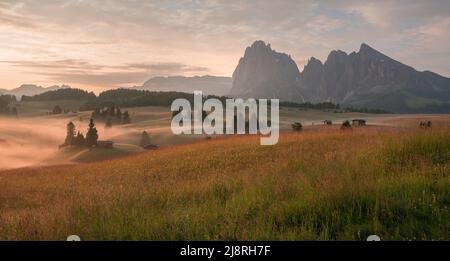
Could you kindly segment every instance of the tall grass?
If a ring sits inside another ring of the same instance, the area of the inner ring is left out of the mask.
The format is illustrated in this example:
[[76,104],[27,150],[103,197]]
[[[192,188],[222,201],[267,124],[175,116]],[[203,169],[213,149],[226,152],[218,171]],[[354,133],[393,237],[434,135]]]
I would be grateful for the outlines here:
[[450,167],[450,133],[448,129],[428,131],[362,128],[351,131],[331,130],[312,132],[282,134],[279,144],[268,147],[260,146],[258,137],[240,137],[212,140],[196,144],[169,148],[116,160],[65,167],[31,168],[0,173],[0,239],[21,240],[65,239],[69,234],[78,234],[84,240],[325,240],[364,240],[368,235],[376,234],[385,240],[434,240],[449,239]]

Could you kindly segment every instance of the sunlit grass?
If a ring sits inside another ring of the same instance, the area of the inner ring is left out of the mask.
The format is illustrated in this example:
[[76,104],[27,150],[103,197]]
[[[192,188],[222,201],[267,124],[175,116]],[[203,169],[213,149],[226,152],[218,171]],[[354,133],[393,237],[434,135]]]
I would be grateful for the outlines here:
[[431,130],[399,130],[383,128],[355,128],[351,131],[340,131],[334,128],[321,131],[282,134],[277,146],[259,146],[259,137],[240,137],[210,140],[191,145],[183,145],[136,155],[121,159],[66,167],[31,168],[4,172],[0,176],[0,239],[21,240],[65,239],[69,234],[78,234],[84,240],[331,240],[364,240],[368,235],[375,234],[386,240],[432,240],[449,239],[450,169],[450,129],[442,127]]

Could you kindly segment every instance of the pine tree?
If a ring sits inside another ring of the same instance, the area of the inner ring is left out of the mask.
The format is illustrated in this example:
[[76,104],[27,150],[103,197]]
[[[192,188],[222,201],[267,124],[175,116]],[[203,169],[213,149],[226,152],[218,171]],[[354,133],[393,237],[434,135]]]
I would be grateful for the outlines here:
[[127,124],[131,122],[131,121],[128,111],[125,111],[123,114],[122,118],[122,122],[123,124]]
[[122,113],[120,109],[121,108],[117,108],[116,113],[116,117],[117,121],[119,121],[120,124],[122,117]]
[[75,145],[78,146],[84,146],[86,145],[86,141],[85,138],[81,132],[78,132],[78,133],[75,139]]
[[61,114],[62,112],[62,110],[60,106],[58,105],[56,105],[53,110],[53,114]]
[[142,147],[144,147],[150,144],[150,139],[149,134],[145,131],[143,131],[141,136],[140,145]]
[[64,144],[65,145],[69,146],[74,144],[75,132],[75,126],[72,121],[67,124],[67,132]]
[[112,117],[116,115],[116,111],[114,106],[110,106],[108,109],[108,112],[109,116],[113,116]]
[[88,131],[86,135],[86,145],[90,147],[96,146],[97,144],[98,136],[98,132],[96,128],[95,127],[94,119],[90,119],[90,121]]

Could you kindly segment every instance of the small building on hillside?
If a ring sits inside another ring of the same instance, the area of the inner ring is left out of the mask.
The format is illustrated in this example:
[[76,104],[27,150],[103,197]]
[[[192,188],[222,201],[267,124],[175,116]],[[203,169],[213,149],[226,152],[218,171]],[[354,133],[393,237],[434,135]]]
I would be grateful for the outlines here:
[[113,141],[99,141],[98,140],[97,145],[98,148],[109,149],[113,148]]
[[332,125],[332,123],[333,125],[332,120],[324,120],[323,123],[325,125]]
[[366,126],[366,120],[362,119],[353,119],[352,121],[352,125],[355,126]]
[[155,150],[159,148],[159,146],[155,144],[150,144],[143,146],[144,149],[149,150]]

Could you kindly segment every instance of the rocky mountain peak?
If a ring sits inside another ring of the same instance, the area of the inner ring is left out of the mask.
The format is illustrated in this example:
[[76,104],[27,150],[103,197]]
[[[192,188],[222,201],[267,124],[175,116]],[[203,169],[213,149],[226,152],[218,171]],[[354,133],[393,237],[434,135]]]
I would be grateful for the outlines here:
[[362,43],[360,46],[360,48],[359,52],[377,52],[376,50],[371,47],[367,44],[366,43]]
[[340,63],[344,62],[347,58],[348,56],[346,52],[339,50],[335,50],[331,51],[326,60],[324,65],[328,65],[333,64]]
[[233,74],[233,84],[230,96],[246,98],[277,98],[283,101],[306,102],[322,102],[326,101],[359,107],[375,108],[399,112],[414,111],[433,111],[450,110],[450,79],[431,72],[420,72],[387,56],[364,43],[360,47],[359,51],[348,54],[340,50],[331,51],[324,63],[312,56],[309,60],[300,74],[295,63],[289,55],[275,51],[267,44],[262,41],[256,41],[246,49],[245,55],[241,58],[237,67]]
[[322,62],[314,57],[311,57],[308,61],[304,68],[303,72],[300,74],[309,81],[319,80],[316,78],[321,77],[321,76],[323,72],[323,66]]
[[368,45],[364,43],[362,43],[359,51],[357,54],[363,58],[375,60],[380,61],[396,61],[378,51]]
[[300,73],[296,64],[289,55],[272,50],[271,46],[262,41],[255,41],[251,46],[247,47],[244,55],[240,60],[238,65],[233,74],[233,85],[229,95],[242,98],[278,98],[284,100],[304,100],[299,89],[299,83]]
[[248,48],[253,49],[258,49],[267,50],[271,50],[271,48],[270,43],[267,43],[267,44],[263,41],[262,40],[258,40],[256,41]]
[[305,69],[307,67],[322,67],[323,65],[321,61],[320,60],[315,58],[316,57],[311,57],[308,61],[307,65],[305,65]]

